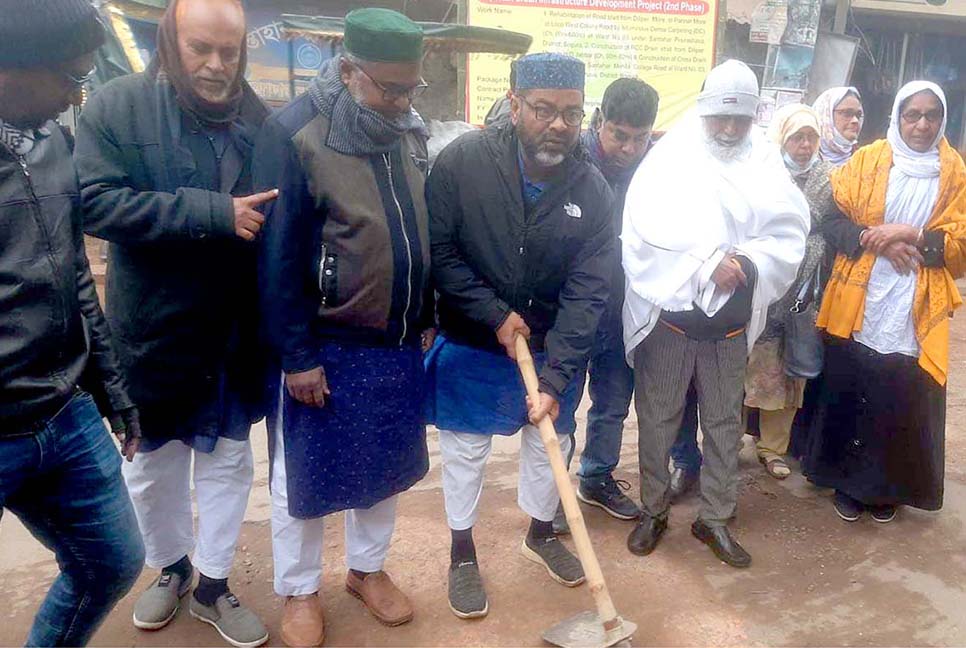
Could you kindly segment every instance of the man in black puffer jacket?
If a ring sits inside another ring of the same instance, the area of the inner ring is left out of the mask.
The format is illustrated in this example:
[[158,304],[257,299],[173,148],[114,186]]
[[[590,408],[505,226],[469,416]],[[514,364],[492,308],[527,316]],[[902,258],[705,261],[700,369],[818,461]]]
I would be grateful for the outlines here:
[[[101,310],[85,252],[77,183],[68,137],[52,119],[81,100],[81,89],[92,71],[93,53],[105,37],[96,12],[86,0],[36,0],[26,12],[20,0],[0,0],[0,516],[5,508],[17,515],[33,535],[54,552],[61,570],[41,606],[25,643],[31,646],[84,645],[116,603],[131,588],[141,570],[144,552],[131,502],[121,476],[119,454],[101,419],[107,416],[129,462],[137,451],[139,435],[138,415],[127,394],[110,342],[110,331]],[[14,634],[1,632],[4,644],[23,640]]]
[[[579,388],[577,376],[582,374],[607,300],[617,255],[613,224],[613,196],[604,178],[577,145],[583,114],[584,65],[578,59],[556,54],[533,54],[518,60],[510,117],[459,138],[440,154],[427,185],[434,284],[439,294],[440,339],[429,361],[434,421],[439,429],[446,511],[453,538],[450,574],[450,608],[461,618],[483,617],[489,609],[479,573],[472,536],[492,434],[512,435],[522,428],[519,503],[533,520],[522,549],[525,556],[547,568],[554,580],[573,587],[585,580],[579,561],[553,536],[551,523],[559,500],[545,451],[534,423],[547,415],[557,419],[562,450],[568,452]],[[528,337],[539,368],[540,399],[527,410],[523,388],[513,359],[516,336]]]

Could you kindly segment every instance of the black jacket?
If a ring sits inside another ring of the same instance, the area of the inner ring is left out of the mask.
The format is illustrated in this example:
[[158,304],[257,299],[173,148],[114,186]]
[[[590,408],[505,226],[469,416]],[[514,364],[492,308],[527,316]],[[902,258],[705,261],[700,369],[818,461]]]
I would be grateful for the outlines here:
[[506,119],[485,129],[461,136],[440,153],[427,184],[433,277],[439,300],[440,327],[449,338],[474,346],[502,351],[494,333],[512,310],[521,315],[531,329],[533,349],[547,351],[547,361],[540,375],[541,389],[557,398],[585,365],[607,298],[617,252],[613,226],[613,195],[603,177],[580,148],[564,162],[559,181],[551,183],[533,209],[524,205],[516,132]]
[[68,142],[59,127],[49,122],[50,137],[41,138],[26,156],[19,157],[0,145],[0,437],[33,433],[68,402],[78,385],[92,393],[103,416],[131,407],[110,343],[110,331],[102,313],[85,252],[76,175]]
[[228,397],[241,397],[257,410],[264,397],[264,361],[258,340],[256,244],[246,243],[235,234],[232,196],[252,194],[251,153],[254,137],[269,111],[249,90],[239,120],[230,126],[228,146],[244,150],[218,159],[199,122],[179,108],[173,89],[149,72],[110,81],[88,102],[79,121],[75,156],[80,178],[87,233],[110,241],[106,293],[106,314],[118,340],[118,350],[133,399],[140,406],[163,411],[195,412]]

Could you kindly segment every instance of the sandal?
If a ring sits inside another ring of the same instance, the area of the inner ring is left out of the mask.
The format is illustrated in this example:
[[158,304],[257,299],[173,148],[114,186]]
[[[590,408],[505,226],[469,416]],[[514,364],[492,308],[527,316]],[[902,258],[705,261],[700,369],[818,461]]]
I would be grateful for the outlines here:
[[778,480],[783,480],[790,476],[791,471],[787,463],[781,458],[773,457],[768,459],[762,458],[758,459],[764,466],[767,473],[772,477]]

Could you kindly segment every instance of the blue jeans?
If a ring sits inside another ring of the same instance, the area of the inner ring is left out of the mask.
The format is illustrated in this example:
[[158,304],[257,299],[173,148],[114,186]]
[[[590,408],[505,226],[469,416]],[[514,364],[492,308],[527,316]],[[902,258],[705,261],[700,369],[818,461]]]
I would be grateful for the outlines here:
[[633,369],[625,361],[621,318],[619,310],[616,314],[611,313],[605,314],[606,320],[602,322],[589,360],[589,392],[592,404],[588,414],[587,433],[585,445],[582,451],[578,476],[583,480],[589,481],[610,476],[619,463],[624,422],[627,417],[633,395],[634,385]]
[[117,601],[131,589],[141,571],[144,560],[144,549],[133,508],[121,475],[121,457],[90,396],[79,391],[66,406],[34,435],[0,440],[0,510],[9,509],[41,543],[54,552],[61,571],[51,586],[38,612],[26,641],[27,646],[78,646],[85,645]]
[[700,471],[702,463],[702,455],[697,443],[698,414],[697,407],[697,395],[693,383],[689,388],[687,393],[684,414],[679,432],[670,452],[675,468],[680,468],[688,472],[696,473]]

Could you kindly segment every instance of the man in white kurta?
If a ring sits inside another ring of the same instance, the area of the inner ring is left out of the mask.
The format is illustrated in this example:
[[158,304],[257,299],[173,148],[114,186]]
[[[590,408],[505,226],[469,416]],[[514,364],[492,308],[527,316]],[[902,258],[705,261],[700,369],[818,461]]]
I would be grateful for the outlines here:
[[704,458],[700,479],[702,504],[691,533],[707,544],[721,560],[735,567],[749,567],[752,558],[731,536],[726,525],[736,511],[738,456],[742,437],[741,412],[747,354],[764,325],[768,306],[782,296],[792,283],[802,259],[809,226],[807,203],[784,169],[778,150],[753,123],[758,106],[758,85],[753,71],[734,59],[714,68],[707,78],[696,108],[661,140],[636,173],[627,194],[622,235],[623,263],[627,279],[623,318],[626,355],[635,372],[635,404],[638,418],[642,514],[627,543],[634,554],[645,555],[653,551],[667,526],[669,503],[668,453],[680,426],[687,390],[693,382],[699,396]]

